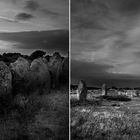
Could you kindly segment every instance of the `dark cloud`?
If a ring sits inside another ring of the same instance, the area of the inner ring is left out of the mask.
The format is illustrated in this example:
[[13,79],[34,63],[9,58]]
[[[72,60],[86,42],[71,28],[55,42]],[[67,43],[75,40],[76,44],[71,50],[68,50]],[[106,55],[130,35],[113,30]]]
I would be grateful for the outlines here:
[[127,15],[134,15],[140,12],[140,1],[138,0],[123,0],[119,2],[120,9],[119,10],[123,13]]
[[72,0],[71,3],[71,15],[72,27],[73,29],[78,28],[88,29],[91,28],[100,29],[104,29],[104,19],[106,23],[107,22],[112,22],[113,24],[113,20],[119,20],[117,19],[118,17],[116,16],[124,17],[135,16],[138,14],[140,14],[140,1],[138,0]]
[[[139,25],[140,17],[140,0],[71,0],[71,6],[72,40],[72,55],[74,60],[72,60],[72,80],[74,81],[82,79],[86,80],[87,83],[92,85],[102,83],[104,82],[110,85],[114,84],[114,86],[117,85],[122,86],[126,85],[133,86],[140,85],[136,82],[140,81],[140,73],[139,68],[140,70],[140,64],[139,60],[140,54],[139,40],[140,36],[140,23]],[[78,60],[80,61],[73,61]]]
[[94,29],[92,28],[98,29],[102,29],[100,30],[105,29],[102,25],[98,24],[95,20],[94,22],[93,19],[87,19],[83,17],[76,16],[74,20],[76,22],[72,23],[72,28],[75,29],[75,28],[82,29]]
[[139,58],[140,58],[140,52],[138,51],[139,52],[135,52],[134,55]]
[[38,10],[45,14],[45,15],[50,16],[59,16],[59,13],[52,11],[48,9],[42,8],[39,3],[33,0],[28,0],[27,2],[26,0],[25,7],[23,8],[33,11]]
[[71,60],[71,68],[72,84],[77,84],[79,80],[85,80],[89,86],[100,86],[104,83],[105,83],[109,86],[125,87],[129,86],[130,87],[135,87],[140,86],[140,77],[136,77],[125,74],[119,75],[121,74],[111,74],[106,71],[112,67],[114,67],[106,64],[99,64],[92,62],[85,62],[73,60]]
[[15,18],[18,20],[29,20],[34,17],[30,14],[26,13],[19,13],[18,16],[17,14]]
[[37,10],[40,6],[37,2],[32,0],[28,0],[28,2],[27,0],[24,8],[28,9],[32,11],[33,11]]
[[16,4],[17,2],[17,0],[12,0],[13,4]]
[[52,10],[45,9],[41,9],[39,10],[45,14],[45,15],[50,16],[56,16],[54,17],[59,16],[59,13],[51,11]]
[[98,22],[99,19],[106,16],[107,18],[109,14],[108,12],[109,12],[107,5],[106,4],[106,3],[98,1],[86,0],[88,1],[84,0],[76,0],[74,3],[74,0],[72,0],[72,5],[71,3],[72,7],[71,9],[72,15],[71,13],[72,22],[72,26],[73,30],[75,28],[80,28],[87,29],[91,28],[104,29],[104,27],[100,24]]
[[42,31],[38,32],[36,31],[26,32],[8,33],[0,33],[0,36],[1,40],[6,41],[12,42],[16,42],[18,44],[15,47],[18,49],[42,49],[55,51],[59,51],[64,54],[67,54],[69,49],[69,34],[67,30],[53,30],[51,31]]
[[107,70],[110,68],[112,68],[112,66],[106,65],[97,64],[93,62],[86,62],[82,61],[84,62],[81,61],[71,60],[72,62],[71,61],[72,69],[72,77],[82,78],[89,77],[91,78],[101,76],[101,77],[104,76],[108,75]]

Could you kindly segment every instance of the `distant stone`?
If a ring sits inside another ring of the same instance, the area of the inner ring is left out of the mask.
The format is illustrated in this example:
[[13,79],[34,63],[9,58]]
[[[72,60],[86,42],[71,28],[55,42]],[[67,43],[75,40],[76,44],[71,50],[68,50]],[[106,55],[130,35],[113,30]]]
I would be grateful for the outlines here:
[[82,102],[86,101],[87,97],[87,87],[85,81],[81,80],[78,85],[77,91],[78,97],[79,95],[79,100]]
[[12,75],[8,66],[2,61],[0,61],[0,95],[5,94],[11,93],[12,87]]
[[106,84],[103,84],[102,87],[102,96],[106,96],[107,94],[107,88]]
[[140,90],[136,90],[136,94],[135,92],[136,97],[139,97],[140,95]]

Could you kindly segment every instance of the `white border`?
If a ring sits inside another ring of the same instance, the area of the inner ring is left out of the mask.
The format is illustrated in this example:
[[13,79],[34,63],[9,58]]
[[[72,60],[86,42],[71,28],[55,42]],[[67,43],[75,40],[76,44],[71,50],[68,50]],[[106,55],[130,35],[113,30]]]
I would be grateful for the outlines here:
[[69,140],[71,140],[71,126],[70,128],[71,120],[71,111],[70,98],[70,92],[71,78],[71,0],[69,0]]

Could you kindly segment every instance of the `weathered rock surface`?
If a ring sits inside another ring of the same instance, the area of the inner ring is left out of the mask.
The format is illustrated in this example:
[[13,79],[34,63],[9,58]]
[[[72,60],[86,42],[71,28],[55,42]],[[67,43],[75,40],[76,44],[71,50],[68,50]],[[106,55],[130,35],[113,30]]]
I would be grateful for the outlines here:
[[30,72],[30,67],[29,62],[25,59],[21,57],[19,57],[15,62],[10,64],[10,68],[12,72],[13,77],[12,81],[13,85],[12,83],[13,87],[13,94],[25,94],[25,92],[28,92],[27,85]]
[[[66,58],[62,57],[61,56],[58,52],[55,52],[52,56],[46,55],[48,56],[39,57],[45,54],[45,52],[41,51],[36,51],[29,57],[27,57],[27,59],[23,57],[18,57],[18,59],[9,65],[10,69],[12,73],[12,81],[13,91],[15,94],[29,94],[32,92],[36,92],[41,94],[45,93],[49,93],[50,89],[53,88],[59,88],[61,85],[68,84],[69,80],[69,59],[67,56]],[[12,54],[8,54],[8,56],[13,56]],[[18,53],[15,58],[19,55]],[[31,56],[31,60],[30,58]]]
[[102,87],[102,96],[106,96],[107,94],[107,88],[106,84],[103,84]]
[[69,82],[69,58],[68,57],[64,58],[64,59],[62,63],[62,68],[60,70],[61,75],[60,78],[60,82],[63,84],[68,84]]
[[29,73],[30,67],[29,63],[25,58],[19,57],[15,62],[10,64],[10,68],[15,72],[16,72],[17,75],[23,78],[27,77],[28,73]]
[[0,61],[0,95],[5,94],[11,93],[12,87],[12,75],[8,66],[2,61]]
[[81,80],[78,85],[77,91],[78,97],[79,95],[79,100],[82,102],[86,101],[87,95],[87,89],[85,81]]
[[41,58],[36,59],[32,61],[31,65],[29,65],[29,62],[25,59],[20,57],[17,61],[11,64],[10,66],[13,72],[13,82],[14,92],[16,92],[16,94],[29,94],[35,92],[33,93],[38,93],[42,94],[45,93],[49,93],[50,89],[50,81],[51,83],[50,73],[45,59]]
[[62,66],[62,62],[63,60],[58,52],[56,52],[52,55],[54,56],[51,56],[49,61],[48,64],[49,69],[51,73],[52,84],[52,88],[58,88],[60,84],[59,82],[60,82],[59,80],[61,73]]
[[45,59],[41,58],[40,58],[33,60],[33,62],[31,63],[30,70],[31,70],[30,75],[30,81],[32,85],[33,89],[37,89],[35,88],[38,87],[40,94],[47,93],[49,93],[50,92],[51,80],[50,74],[47,63],[46,64]]

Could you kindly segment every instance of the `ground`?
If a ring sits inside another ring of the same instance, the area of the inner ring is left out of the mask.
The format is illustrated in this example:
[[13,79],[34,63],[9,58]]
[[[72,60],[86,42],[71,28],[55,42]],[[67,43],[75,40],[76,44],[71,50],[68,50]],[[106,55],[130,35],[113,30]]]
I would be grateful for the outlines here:
[[71,139],[74,140],[126,140],[139,140],[140,138],[140,98],[138,97],[134,97],[130,99],[132,100],[122,101],[117,101],[109,100],[98,98],[99,94],[98,95],[94,93],[90,92],[90,94],[88,94],[88,101],[85,103],[80,103],[77,101],[71,101]]
[[[68,90],[64,89],[62,90],[54,90],[50,92],[52,93],[45,95],[32,95],[28,97],[29,101],[28,102],[24,107],[18,106],[14,107],[8,112],[0,116],[0,140],[52,140],[67,140],[68,138],[68,131],[69,133],[68,127],[69,121],[68,116],[69,118],[69,114],[68,107],[69,109],[68,96]],[[7,109],[7,107],[4,108]]]

